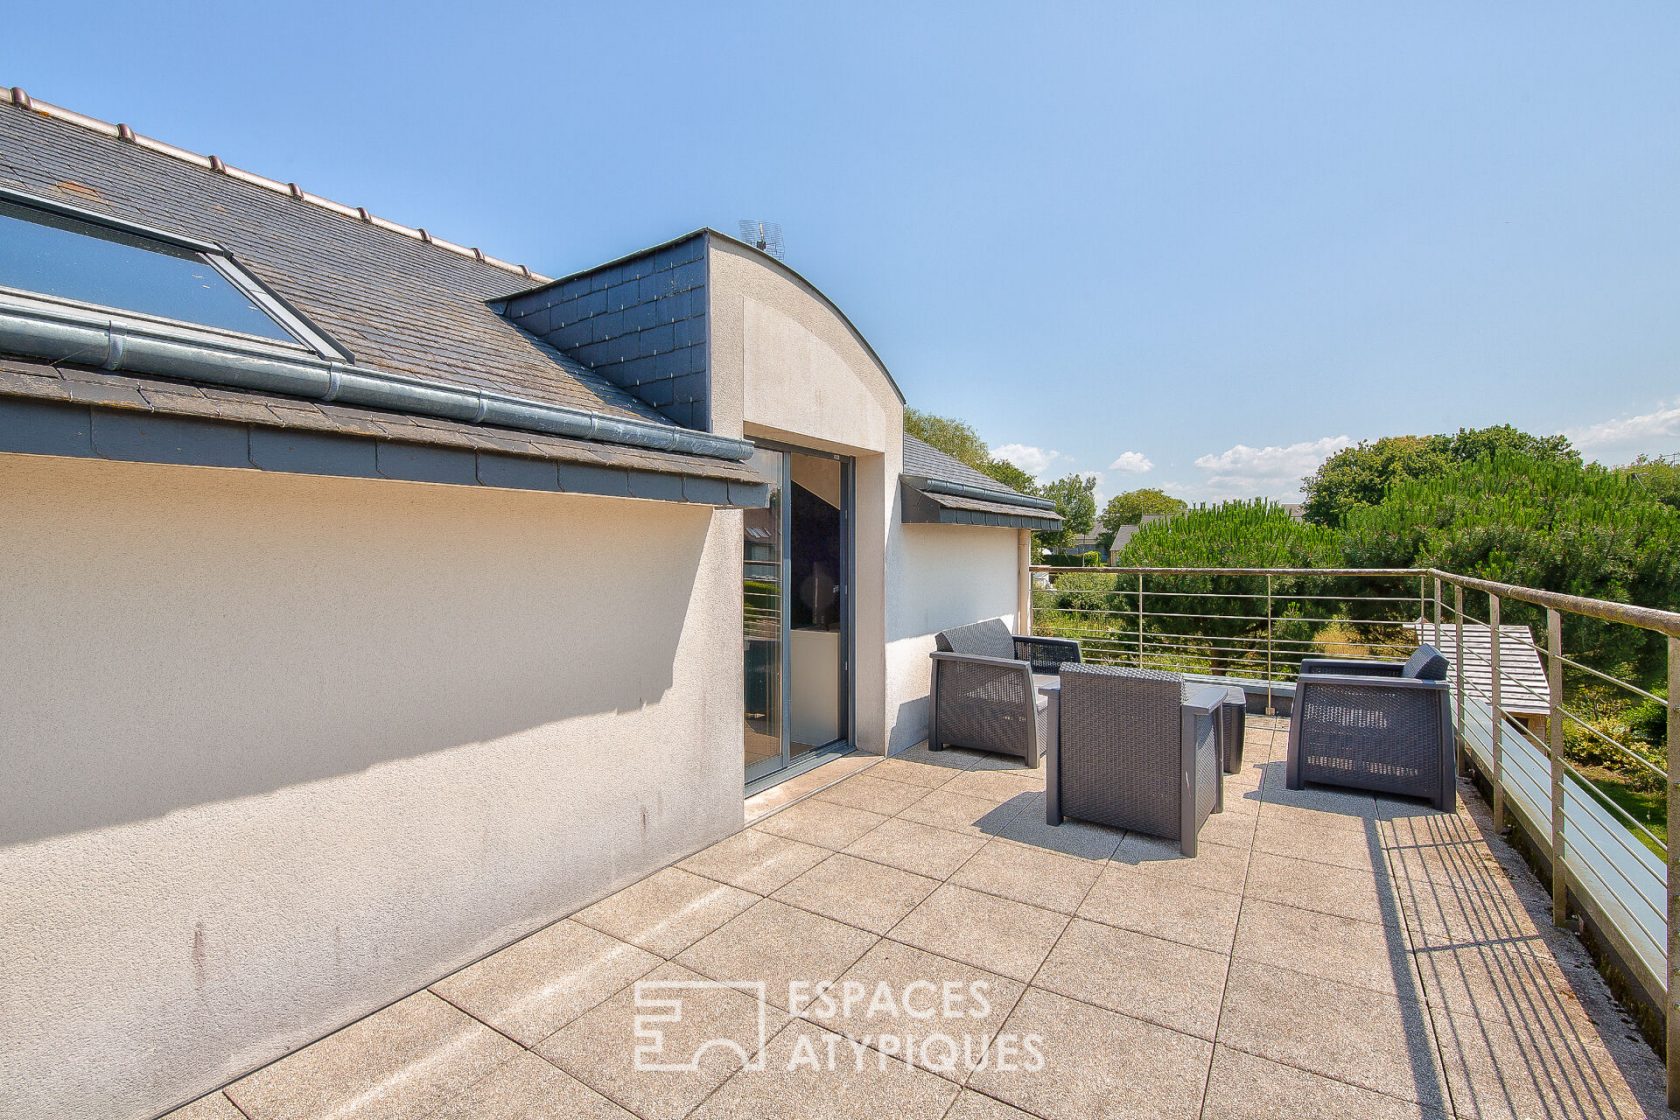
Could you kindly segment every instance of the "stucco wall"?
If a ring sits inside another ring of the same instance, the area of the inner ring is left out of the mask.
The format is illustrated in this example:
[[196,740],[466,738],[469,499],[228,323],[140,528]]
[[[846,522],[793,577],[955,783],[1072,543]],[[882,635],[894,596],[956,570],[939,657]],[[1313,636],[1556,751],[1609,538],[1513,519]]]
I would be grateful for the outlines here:
[[887,696],[894,715],[889,740],[889,752],[906,749],[927,737],[930,654],[935,648],[934,636],[940,629],[998,617],[1015,629],[1019,610],[1020,533],[1012,529],[961,525],[899,524],[894,531],[891,553],[895,575],[889,586],[889,639],[886,649]]
[[207,1090],[386,1003],[741,826],[739,514],[648,502],[0,455],[0,772],[0,1113],[10,1116],[143,1116]]
[[901,467],[903,405],[884,368],[845,319],[809,285],[752,250],[712,236],[708,260],[709,270],[713,430],[721,434],[761,437],[851,456],[855,459],[854,685],[856,696],[856,746],[877,753],[884,751],[896,712],[886,693],[886,660],[889,541]]

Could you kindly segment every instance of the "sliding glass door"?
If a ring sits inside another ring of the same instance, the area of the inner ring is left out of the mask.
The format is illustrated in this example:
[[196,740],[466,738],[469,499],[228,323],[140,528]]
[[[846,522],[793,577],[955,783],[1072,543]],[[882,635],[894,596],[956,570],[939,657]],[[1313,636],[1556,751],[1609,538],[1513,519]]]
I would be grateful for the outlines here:
[[745,687],[744,762],[748,782],[809,760],[814,753],[847,742],[851,733],[850,653],[852,468],[849,459],[790,448],[762,444],[750,463],[772,482],[770,508],[746,511],[743,520],[743,648]]

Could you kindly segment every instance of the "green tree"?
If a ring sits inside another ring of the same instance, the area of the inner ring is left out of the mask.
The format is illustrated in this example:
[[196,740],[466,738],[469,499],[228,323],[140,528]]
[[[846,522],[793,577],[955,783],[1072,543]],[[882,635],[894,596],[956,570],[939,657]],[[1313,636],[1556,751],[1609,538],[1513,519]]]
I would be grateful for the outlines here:
[[1103,551],[1108,549],[1121,526],[1141,524],[1143,517],[1149,515],[1171,515],[1184,510],[1187,503],[1156,488],[1141,488],[1116,495],[1108,500],[1098,520],[1103,532],[1100,541]]
[[1354,508],[1379,504],[1392,485],[1408,480],[1438,477],[1455,463],[1481,460],[1495,455],[1518,456],[1545,461],[1580,462],[1580,454],[1563,435],[1535,436],[1507,424],[1475,429],[1461,428],[1454,434],[1392,436],[1359,443],[1332,456],[1303,481],[1305,518],[1317,524],[1341,528]]
[[1065,547],[1074,537],[1090,532],[1095,522],[1096,513],[1095,490],[1098,478],[1094,475],[1083,476],[1072,474],[1043,486],[1042,494],[1053,501],[1064,522],[1059,531],[1047,531],[1036,534],[1041,545],[1053,551]]
[[1302,483],[1305,518],[1316,525],[1340,528],[1353,508],[1378,504],[1391,485],[1403,479],[1435,476],[1445,469],[1449,460],[1433,437],[1393,436],[1371,441],[1362,441],[1329,457]]
[[[1436,477],[1398,482],[1381,504],[1351,510],[1342,546],[1349,566],[1384,567],[1431,566],[1506,583],[1673,610],[1680,606],[1680,515],[1626,475],[1566,457],[1540,460],[1520,455],[1501,455],[1461,462]],[[1605,672],[1635,679],[1651,679],[1662,646],[1660,636],[1632,627],[1565,613],[1564,642],[1569,654]],[[1505,613],[1508,620],[1544,627],[1543,612],[1512,602]]]
[[[1318,593],[1324,581],[1319,577],[1244,575],[1195,574],[1145,576],[1147,607],[1144,646],[1171,652],[1192,669],[1205,664],[1213,673],[1226,674],[1244,662],[1263,669],[1267,626],[1266,602],[1269,589],[1275,636],[1283,650],[1299,652],[1316,631],[1316,625],[1303,619],[1321,614],[1302,596]],[[1195,508],[1139,529],[1116,560],[1120,565],[1135,567],[1194,568],[1306,568],[1338,566],[1339,556],[1337,533],[1325,527],[1296,521],[1284,507],[1262,499]]]
[[1033,495],[1040,494],[1041,488],[1037,481],[1028,473],[1009,461],[997,458],[989,458],[987,462],[976,468],[991,478],[1024,494]]
[[1546,461],[1550,460],[1580,462],[1581,455],[1564,435],[1536,436],[1522,431],[1508,424],[1475,429],[1460,428],[1456,434],[1430,437],[1443,454],[1455,461],[1473,461],[1497,455],[1513,455]]
[[972,427],[964,422],[906,407],[904,411],[904,430],[909,434],[976,469],[980,469],[991,460],[989,448]]
[[1680,456],[1660,457],[1640,455],[1630,464],[1617,468],[1617,473],[1628,476],[1649,494],[1671,507],[1680,509]]
[[1014,464],[993,456],[989,448],[972,426],[962,421],[906,407],[904,417],[905,431],[997,481],[1024,494],[1035,495],[1040,493],[1040,486],[1032,476]]

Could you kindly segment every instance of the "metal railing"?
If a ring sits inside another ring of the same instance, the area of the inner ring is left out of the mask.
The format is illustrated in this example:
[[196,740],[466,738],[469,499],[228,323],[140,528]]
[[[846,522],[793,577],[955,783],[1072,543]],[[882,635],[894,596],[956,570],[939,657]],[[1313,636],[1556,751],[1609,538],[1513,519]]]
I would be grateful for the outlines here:
[[[1635,738],[1629,712],[1654,713],[1666,745],[1680,737],[1680,614],[1505,584],[1433,569],[1060,568],[1034,566],[1030,633],[1080,639],[1085,660],[1219,677],[1264,693],[1268,713],[1291,697],[1302,659],[1313,656],[1403,658],[1425,640],[1449,653],[1461,768],[1472,767],[1487,779],[1496,828],[1519,825],[1549,867],[1554,922],[1563,925],[1573,910],[1585,916],[1664,1014],[1669,1103],[1680,1107],[1680,847],[1667,839],[1680,833],[1680,762],[1674,751]],[[1662,814],[1661,824],[1634,811],[1643,801]]]

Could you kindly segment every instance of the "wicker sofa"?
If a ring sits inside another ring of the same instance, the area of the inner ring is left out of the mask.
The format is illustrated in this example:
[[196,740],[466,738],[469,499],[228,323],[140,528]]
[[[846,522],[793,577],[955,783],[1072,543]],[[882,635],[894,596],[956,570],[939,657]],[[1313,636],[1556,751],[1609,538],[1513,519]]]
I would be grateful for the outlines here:
[[1021,757],[1029,767],[1037,767],[1044,744],[1046,699],[1038,694],[1037,684],[1058,674],[1064,664],[1080,662],[1080,648],[1076,641],[1013,635],[1002,621],[992,620],[949,629],[936,635],[936,651],[932,653],[928,745],[932,751],[957,746]]
[[1406,662],[1328,659],[1303,660],[1295,693],[1289,731],[1286,784],[1293,791],[1315,783],[1428,799],[1436,809],[1450,812],[1456,808],[1455,748],[1446,657],[1426,643]]
[[1178,840],[1182,855],[1195,856],[1198,833],[1210,814],[1223,810],[1223,743],[1226,690],[1218,686],[1187,684],[1176,674],[1148,670],[1082,665],[1066,667],[1060,677],[1057,718],[1053,721],[1047,764],[1047,823],[1058,826],[1068,817]]

